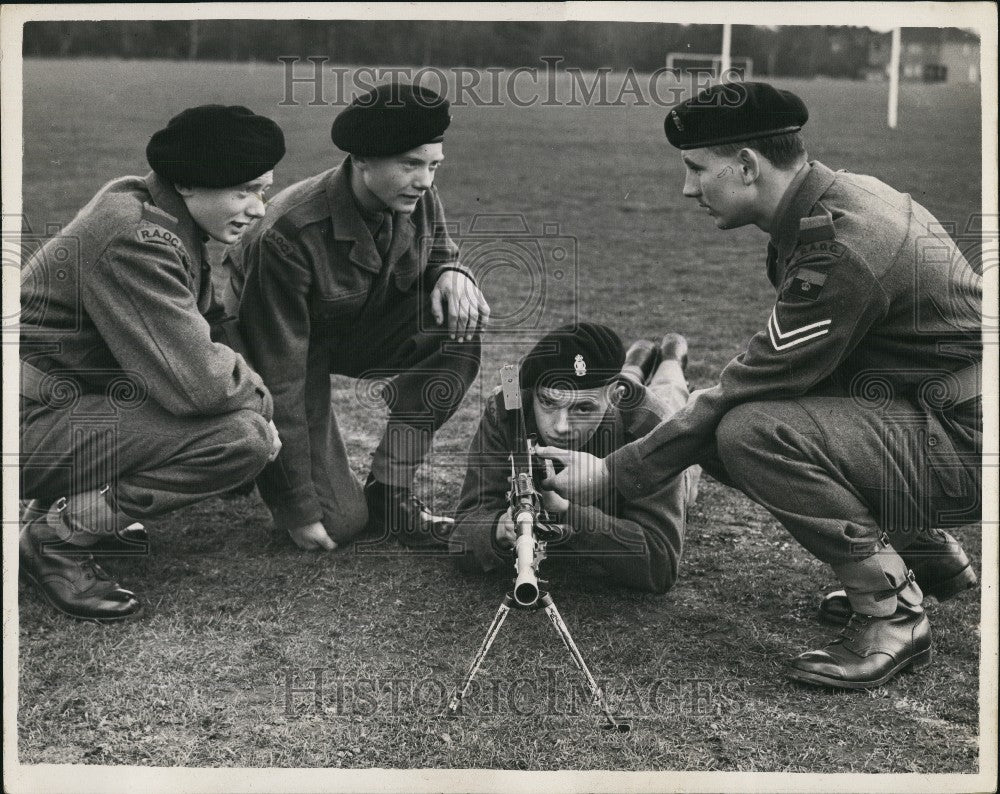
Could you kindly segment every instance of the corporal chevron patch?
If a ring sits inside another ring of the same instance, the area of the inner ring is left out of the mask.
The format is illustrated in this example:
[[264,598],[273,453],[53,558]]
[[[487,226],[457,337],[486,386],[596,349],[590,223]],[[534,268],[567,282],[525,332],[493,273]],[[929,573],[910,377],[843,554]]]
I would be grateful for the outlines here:
[[768,323],[768,332],[771,343],[777,353],[797,346],[809,341],[823,336],[829,333],[832,318],[810,323],[793,329],[782,330],[777,319],[777,308],[772,310]]

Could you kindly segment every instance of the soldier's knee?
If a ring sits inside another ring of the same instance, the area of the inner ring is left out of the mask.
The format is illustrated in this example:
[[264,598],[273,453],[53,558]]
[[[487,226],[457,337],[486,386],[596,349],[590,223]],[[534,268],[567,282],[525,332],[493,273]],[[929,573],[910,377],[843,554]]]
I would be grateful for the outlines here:
[[719,457],[727,470],[734,478],[750,471],[747,467],[759,463],[762,455],[766,455],[773,439],[773,418],[761,403],[746,403],[737,406],[725,414],[717,427],[716,440]]
[[329,535],[339,546],[343,546],[351,542],[364,532],[368,523],[369,515],[366,500],[362,497],[358,499],[352,499],[343,504],[339,505],[336,514],[323,522]]
[[248,410],[239,410],[227,415],[224,419],[227,426],[227,459],[230,463],[233,476],[241,482],[254,478],[266,465],[272,449],[269,423],[258,413]]

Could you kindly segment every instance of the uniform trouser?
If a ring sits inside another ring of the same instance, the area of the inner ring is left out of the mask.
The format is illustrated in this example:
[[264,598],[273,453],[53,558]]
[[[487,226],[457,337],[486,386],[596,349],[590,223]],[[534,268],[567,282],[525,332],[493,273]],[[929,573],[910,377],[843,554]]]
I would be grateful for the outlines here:
[[350,328],[316,325],[312,327],[306,374],[306,416],[309,429],[312,481],[324,515],[322,521],[330,537],[338,543],[348,542],[365,528],[369,514],[361,486],[352,471],[331,398],[330,374],[341,374],[361,379],[352,397],[364,411],[382,411],[387,404],[390,411],[386,428],[372,460],[371,472],[376,481],[409,488],[418,467],[430,452],[434,433],[452,416],[478,374],[481,351],[480,337],[461,343],[449,339],[447,328],[434,325],[428,293],[417,287],[402,293],[392,284],[388,296]]
[[[901,399],[873,411],[850,397],[806,396],[793,400],[745,403],[726,413],[716,432],[719,462],[725,467],[721,477],[771,512],[804,547],[821,560],[830,564],[842,579],[866,575],[858,566],[876,554],[894,556],[892,549],[904,550],[930,528],[978,521],[981,498],[981,473],[975,449],[957,448],[939,418]],[[872,590],[885,589],[885,582],[878,579],[876,566],[870,566]],[[885,531],[892,548],[882,549],[878,537]],[[714,474],[711,461],[705,465]]]
[[[662,421],[666,421],[687,404],[689,397],[689,388],[682,368],[679,362],[674,360],[666,360],[661,362],[647,384],[647,388],[662,402],[666,409]],[[670,489],[670,499],[672,511],[678,515],[678,526],[684,528],[687,508],[696,501],[702,467],[696,465],[688,468],[675,478]]]
[[96,491],[107,485],[119,510],[131,518],[149,518],[225,492],[255,477],[266,463],[270,450],[270,437],[265,418],[247,409],[211,417],[179,417],[168,413],[152,401],[124,405],[110,396],[84,393],[67,405],[51,405],[21,397],[21,499],[39,499],[47,506],[60,498]]

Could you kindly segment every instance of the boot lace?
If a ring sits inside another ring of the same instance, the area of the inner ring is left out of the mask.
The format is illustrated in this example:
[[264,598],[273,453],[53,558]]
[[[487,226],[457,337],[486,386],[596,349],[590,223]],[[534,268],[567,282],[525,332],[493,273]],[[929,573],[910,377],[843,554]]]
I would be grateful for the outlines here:
[[852,640],[871,623],[873,617],[859,613],[854,612],[848,622],[842,629],[838,637],[840,639]]
[[87,590],[94,596],[112,594],[122,590],[121,586],[97,563],[93,556],[82,558],[79,564],[86,580],[93,583]]

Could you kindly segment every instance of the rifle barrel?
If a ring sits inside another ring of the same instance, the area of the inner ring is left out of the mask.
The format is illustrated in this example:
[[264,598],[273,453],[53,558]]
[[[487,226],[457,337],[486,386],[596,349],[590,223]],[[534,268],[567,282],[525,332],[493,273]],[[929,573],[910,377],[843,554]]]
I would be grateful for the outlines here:
[[534,565],[534,560],[536,541],[534,534],[534,517],[530,511],[522,510],[515,517],[517,528],[517,537],[515,543],[517,576],[515,580],[514,593],[514,599],[520,606],[532,606],[537,602],[539,594],[538,580]]

